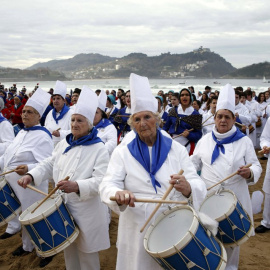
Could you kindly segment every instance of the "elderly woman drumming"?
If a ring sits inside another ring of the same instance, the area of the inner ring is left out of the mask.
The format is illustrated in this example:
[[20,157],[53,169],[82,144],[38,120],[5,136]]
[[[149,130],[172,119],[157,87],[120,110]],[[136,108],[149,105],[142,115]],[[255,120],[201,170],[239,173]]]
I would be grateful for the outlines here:
[[[129,121],[136,133],[136,136],[130,143],[119,146],[113,152],[108,168],[107,172],[100,186],[100,192],[102,200],[109,205],[111,209],[117,212],[121,211],[119,220],[118,239],[118,252],[116,269],[160,269],[154,260],[145,251],[143,245],[144,234],[140,233],[140,229],[143,225],[155,206],[151,204],[135,203],[135,199],[140,197],[157,198],[161,198],[170,185],[174,184],[174,189],[168,197],[178,200],[186,200],[192,195],[195,208],[198,208],[206,193],[205,185],[197,175],[185,149],[182,145],[163,135],[158,128],[160,120],[157,114],[157,101],[152,95],[148,79],[131,73],[130,80],[132,116]],[[110,196],[116,196],[116,202],[109,201]],[[183,168],[185,176],[176,174]],[[163,205],[158,212],[164,211]]]
[[[79,227],[80,231],[78,238],[64,250],[65,261],[67,270],[82,269],[93,270],[100,269],[99,258],[98,251],[109,248],[110,244],[109,241],[106,206],[102,203],[98,194],[98,188],[100,183],[107,168],[109,157],[108,153],[102,141],[97,135],[97,130],[92,125],[98,102],[96,94],[89,89],[84,87],[81,93],[74,112],[71,117],[71,134],[67,135],[66,139],[61,141],[55,149],[52,156],[41,163],[33,170],[29,171],[29,175],[25,176],[18,181],[18,184],[24,187],[28,184],[33,181],[35,185],[39,185],[45,178],[53,178],[60,190],[65,193],[65,198],[69,209]],[[66,176],[70,176],[70,181],[62,181]]]

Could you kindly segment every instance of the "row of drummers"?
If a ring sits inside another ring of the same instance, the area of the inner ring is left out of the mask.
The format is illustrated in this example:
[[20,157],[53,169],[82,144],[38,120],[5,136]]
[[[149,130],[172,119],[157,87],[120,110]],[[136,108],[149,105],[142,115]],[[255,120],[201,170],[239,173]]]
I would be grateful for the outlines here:
[[[2,225],[8,223],[7,230],[18,227],[16,218],[22,206],[20,220],[28,233],[23,232],[23,250],[31,251],[33,244],[41,257],[49,257],[65,249],[66,269],[76,269],[77,262],[70,251],[73,241],[77,244],[76,252],[88,253],[94,246],[97,251],[109,247],[106,234],[108,222],[103,222],[107,215],[102,216],[104,206],[97,195],[98,187],[107,167],[108,152],[99,138],[106,127],[97,128],[100,122],[108,122],[100,105],[101,94],[98,101],[96,96],[90,89],[84,88],[76,105],[71,111],[71,133],[58,143],[53,155],[48,154],[53,148],[50,131],[37,123],[45,107],[46,94],[40,87],[26,104],[23,113],[23,120],[26,128],[22,129],[0,159],[0,167],[7,181],[2,181],[2,207],[6,213],[2,213]],[[125,165],[121,166],[121,159],[116,158],[120,153],[129,151],[135,155],[122,161],[132,164],[134,158],[139,160],[136,145],[153,133],[158,135],[159,140],[166,142],[159,150],[168,148],[164,161],[168,159],[162,166],[167,166],[175,160],[178,167],[189,159],[186,151],[181,152],[183,147],[177,146],[181,144],[193,151],[192,162],[209,188],[233,172],[235,172],[225,185],[229,190],[220,190],[209,195],[200,210],[219,222],[218,240],[206,229],[208,221],[206,216],[196,214],[195,210],[189,206],[181,206],[167,210],[150,226],[144,238],[145,250],[165,269],[188,269],[194,266],[201,269],[224,269],[227,265],[238,268],[239,246],[253,234],[253,226],[251,204],[247,186],[247,182],[257,181],[261,172],[260,166],[250,140],[234,127],[235,100],[233,88],[227,84],[221,92],[218,107],[223,113],[216,116],[213,132],[206,135],[199,141],[195,149],[192,144],[201,132],[202,116],[191,108],[191,96],[189,90],[183,89],[180,93],[181,106],[170,109],[165,125],[173,124],[170,134],[184,139],[179,144],[164,132],[156,128],[157,121],[151,122],[151,115],[148,115],[142,120],[135,116],[134,131],[119,130],[119,136],[124,138],[120,146],[116,148],[111,159],[114,163],[113,170],[118,170],[117,177],[122,174],[121,189],[128,189],[129,166]],[[114,117],[114,121],[121,118],[121,124],[127,126],[128,115],[134,115],[146,111],[155,113],[158,109],[155,105],[148,80],[132,73],[131,78],[131,104],[125,114],[119,113]],[[46,179],[53,178],[58,180],[57,186],[64,194],[66,205],[62,202],[61,195],[51,199],[52,194],[47,195],[48,199],[37,202],[39,198],[45,195],[48,188]],[[67,115],[55,111],[51,117],[56,124],[53,133],[56,135],[68,130],[58,125]],[[152,173],[153,164],[139,167],[137,178],[147,176],[149,171],[151,178],[157,173]],[[97,230],[103,230],[103,237],[97,241],[93,228],[93,221],[98,226]],[[141,180],[145,189],[141,192],[156,197],[154,190]],[[148,162],[152,159],[156,159],[155,155],[162,155],[164,151],[158,151],[153,144],[153,150]],[[98,112],[97,107],[101,110],[101,119],[95,127],[91,126]],[[57,82],[55,96],[57,92],[66,89],[63,83]],[[28,185],[33,179],[40,190],[33,191],[33,187]],[[128,269],[122,266],[118,253],[118,269]],[[67,176],[77,181],[59,181]],[[88,119],[85,131],[84,122],[80,115]],[[245,167],[248,163],[252,163],[252,171]],[[180,127],[184,128],[182,133],[175,133]],[[123,238],[123,226],[118,232]],[[20,179],[28,170],[31,174]],[[17,184],[17,179],[22,187],[30,187],[24,190]],[[167,235],[176,230],[178,235]],[[143,151],[142,160],[149,151]],[[209,149],[213,149],[213,153],[209,157]],[[120,190],[117,184],[113,192]],[[179,116],[179,110],[186,114]],[[184,170],[194,170],[188,166]],[[93,205],[89,206],[89,196]],[[138,253],[142,252],[138,243]],[[87,178],[93,181],[78,180]],[[34,168],[39,161],[43,163]],[[130,269],[136,269],[132,263]],[[140,189],[140,181],[136,187]],[[225,250],[219,240],[225,245]],[[142,86],[146,81],[147,87]],[[172,151],[177,148],[180,152]],[[140,125],[140,120],[145,123]],[[74,218],[79,229],[75,225]],[[131,240],[130,245],[135,243]],[[40,191],[44,185],[44,190]]]

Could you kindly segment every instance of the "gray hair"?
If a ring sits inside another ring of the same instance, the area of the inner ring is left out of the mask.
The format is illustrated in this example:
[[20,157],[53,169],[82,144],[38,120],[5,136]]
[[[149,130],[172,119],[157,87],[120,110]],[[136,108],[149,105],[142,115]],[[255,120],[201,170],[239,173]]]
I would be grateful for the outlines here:
[[4,110],[4,106],[5,106],[3,98],[0,98],[0,112],[1,112],[3,108]]
[[[154,113],[150,111],[149,111],[154,117],[155,118],[157,127],[161,124],[161,120],[162,121],[160,116],[159,113]],[[134,123],[133,125],[134,121],[134,114],[132,114],[128,120],[127,122],[129,126],[130,124],[131,129],[134,129]]]

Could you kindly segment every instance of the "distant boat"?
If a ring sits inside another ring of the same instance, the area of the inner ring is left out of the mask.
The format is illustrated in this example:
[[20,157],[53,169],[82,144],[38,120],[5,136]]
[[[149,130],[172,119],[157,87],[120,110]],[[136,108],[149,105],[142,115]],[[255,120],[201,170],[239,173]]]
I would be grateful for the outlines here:
[[221,84],[219,82],[215,81],[212,83],[217,84]]
[[266,80],[265,75],[263,78],[263,83],[270,83],[270,81]]
[[179,84],[185,84],[186,82],[186,80],[179,82]]

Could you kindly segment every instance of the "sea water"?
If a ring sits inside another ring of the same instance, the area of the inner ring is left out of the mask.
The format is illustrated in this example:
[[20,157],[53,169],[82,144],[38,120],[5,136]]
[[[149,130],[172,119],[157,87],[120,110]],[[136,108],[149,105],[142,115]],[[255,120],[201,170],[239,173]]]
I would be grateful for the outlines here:
[[[242,86],[246,90],[248,86],[253,90],[255,90],[257,94],[265,91],[270,87],[270,83],[263,83],[263,79],[209,79],[205,78],[201,79],[197,78],[184,78],[178,79],[172,78],[174,79],[149,79],[151,88],[154,95],[160,90],[162,90],[166,93],[170,90],[178,91],[189,86],[193,86],[196,92],[201,91],[203,92],[206,85],[212,87],[212,91],[219,90],[225,85],[229,82],[233,87]],[[84,85],[95,91],[96,89],[107,90],[116,90],[119,88],[123,88],[126,92],[129,88],[129,79],[128,78],[124,79],[103,79],[83,80],[79,80],[65,81],[66,85],[67,85],[68,93],[76,88],[82,88]],[[47,91],[55,86],[55,81],[31,81],[27,82],[16,82],[17,88],[20,91],[24,85],[27,89],[27,93],[33,90],[35,86],[39,83],[39,85],[42,89]],[[0,82],[7,88],[12,87],[14,82],[4,82]],[[219,84],[213,83],[215,82]]]

